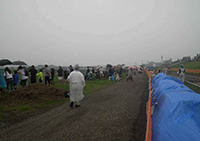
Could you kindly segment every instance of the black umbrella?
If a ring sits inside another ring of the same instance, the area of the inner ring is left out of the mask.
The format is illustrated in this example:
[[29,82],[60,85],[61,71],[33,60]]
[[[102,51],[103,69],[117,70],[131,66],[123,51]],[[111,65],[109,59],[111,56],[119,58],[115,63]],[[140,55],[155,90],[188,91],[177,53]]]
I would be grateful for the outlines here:
[[0,59],[0,66],[10,65],[13,64],[10,60],[6,59],[2,59],[1,61]]
[[107,64],[107,68],[112,68],[112,65],[111,64]]
[[13,65],[27,65],[25,62],[21,61],[15,61],[14,60]]

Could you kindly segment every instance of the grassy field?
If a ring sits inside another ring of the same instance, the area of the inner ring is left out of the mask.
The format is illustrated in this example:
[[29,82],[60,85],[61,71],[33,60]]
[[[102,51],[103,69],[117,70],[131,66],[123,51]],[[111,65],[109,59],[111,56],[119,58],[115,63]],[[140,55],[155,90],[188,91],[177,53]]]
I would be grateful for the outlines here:
[[[99,79],[91,80],[86,81],[86,85],[83,92],[85,96],[86,95],[92,93],[96,91],[98,91],[98,90],[113,84],[114,83],[116,82],[114,81],[108,81],[108,79],[104,78],[103,79]],[[69,83],[65,84],[59,84],[59,82],[57,78],[56,77],[55,83],[57,84],[52,87],[56,87],[66,89],[70,90],[69,89]],[[126,77],[126,73],[123,73],[122,75],[122,79],[125,79]]]
[[197,93],[199,93],[200,95],[200,88],[191,84],[190,84],[186,82],[183,83],[189,88]]
[[[100,89],[108,86],[116,82],[114,81],[109,81],[106,79],[95,79],[97,80],[92,80],[86,81],[86,85],[83,92],[85,95],[89,94],[96,91]],[[56,83],[53,87],[61,88],[64,89],[68,89],[69,91],[69,83],[65,84],[67,83],[62,84]]]
[[189,69],[200,69],[200,61],[196,61],[194,62],[190,62],[182,63],[175,65],[171,65],[170,68],[180,68],[180,64],[183,64],[184,66],[184,68]]

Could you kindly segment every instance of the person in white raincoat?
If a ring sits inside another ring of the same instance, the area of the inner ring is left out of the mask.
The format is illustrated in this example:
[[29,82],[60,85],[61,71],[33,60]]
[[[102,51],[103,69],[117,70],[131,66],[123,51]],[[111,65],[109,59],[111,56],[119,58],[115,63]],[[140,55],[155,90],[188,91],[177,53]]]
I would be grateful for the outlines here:
[[78,107],[80,106],[80,102],[83,98],[84,97],[83,93],[84,85],[85,87],[85,82],[83,74],[79,71],[79,66],[77,63],[74,67],[74,71],[70,73],[69,77],[68,75],[67,81],[70,82],[70,107],[73,107],[74,102],[75,104],[75,106]]

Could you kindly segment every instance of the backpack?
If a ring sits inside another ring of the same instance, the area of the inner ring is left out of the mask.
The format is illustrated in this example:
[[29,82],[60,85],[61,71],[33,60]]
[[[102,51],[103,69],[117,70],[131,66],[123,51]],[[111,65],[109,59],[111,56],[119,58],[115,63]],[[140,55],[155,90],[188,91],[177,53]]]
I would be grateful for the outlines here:
[[29,76],[29,74],[27,70],[25,68],[25,76]]

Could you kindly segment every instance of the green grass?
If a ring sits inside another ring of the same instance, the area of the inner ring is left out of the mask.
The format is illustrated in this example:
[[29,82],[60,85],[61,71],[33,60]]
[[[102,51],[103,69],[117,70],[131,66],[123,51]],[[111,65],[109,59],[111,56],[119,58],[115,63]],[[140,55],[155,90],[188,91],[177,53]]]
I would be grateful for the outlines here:
[[67,102],[68,101],[70,100],[68,99],[64,100],[61,100],[47,101],[44,102],[39,104],[22,104],[16,103],[8,104],[10,103],[5,104],[7,103],[2,104],[1,102],[0,107],[0,121],[5,122],[16,117],[18,115],[22,115],[23,113],[30,112],[34,112],[34,110],[38,109],[45,108],[53,106],[56,106]]
[[180,68],[180,64],[183,64],[184,66],[184,68],[189,69],[200,69],[200,61],[196,61],[194,62],[190,62],[180,63],[176,65],[171,65],[170,68]]
[[197,93],[199,93],[200,95],[200,88],[191,84],[190,84],[186,82],[183,83],[189,88]]
[[[85,88],[84,89],[83,93],[86,95],[99,90],[100,89],[108,86],[113,84],[114,83],[116,82],[114,81],[108,81],[108,79],[96,79],[94,80],[89,80],[85,82],[86,84]],[[57,84],[52,87],[56,87],[64,89],[69,89],[69,83],[65,84]],[[122,78],[124,78],[125,74],[124,75],[123,73]]]

